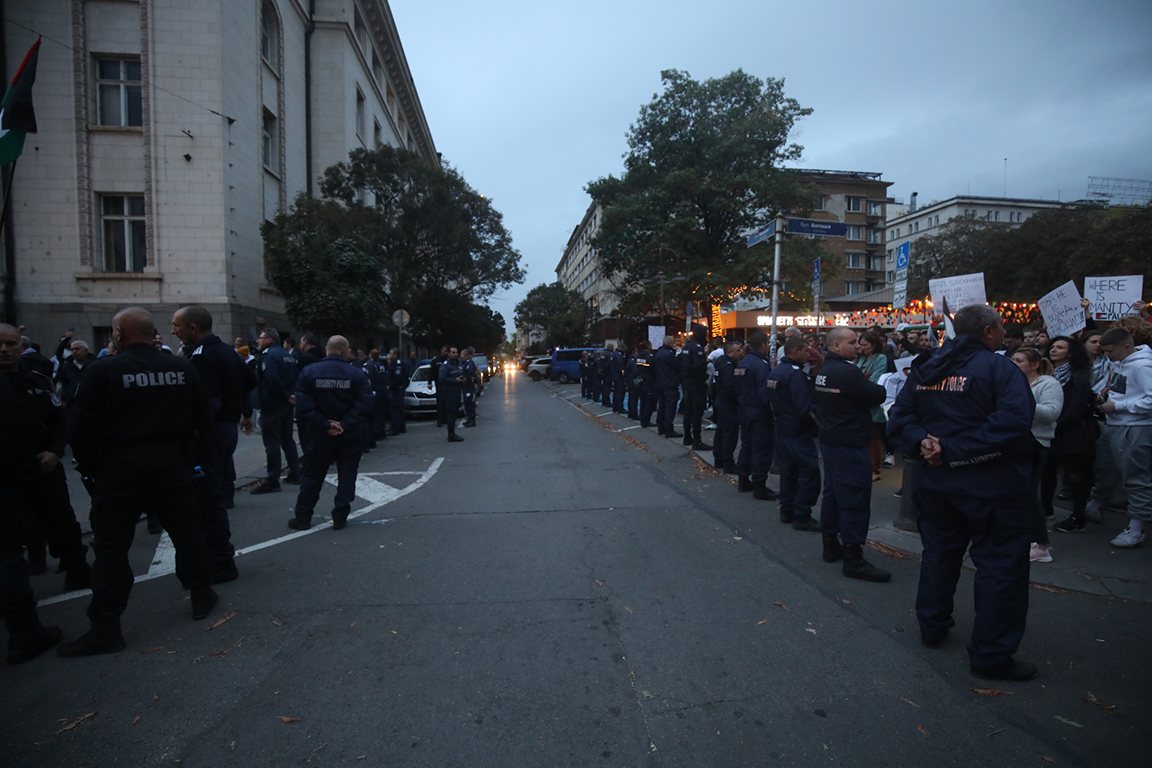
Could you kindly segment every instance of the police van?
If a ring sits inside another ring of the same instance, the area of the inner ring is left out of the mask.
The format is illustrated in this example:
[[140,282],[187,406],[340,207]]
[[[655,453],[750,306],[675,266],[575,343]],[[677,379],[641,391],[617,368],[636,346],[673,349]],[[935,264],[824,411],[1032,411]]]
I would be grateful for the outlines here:
[[563,385],[572,381],[580,381],[579,361],[585,351],[590,355],[603,348],[569,348],[553,350],[550,373],[550,378]]

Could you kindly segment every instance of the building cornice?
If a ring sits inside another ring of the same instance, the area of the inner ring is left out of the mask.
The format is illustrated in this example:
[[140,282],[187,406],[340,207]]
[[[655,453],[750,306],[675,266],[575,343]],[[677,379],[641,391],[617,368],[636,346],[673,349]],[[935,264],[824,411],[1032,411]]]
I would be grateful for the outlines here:
[[413,135],[420,148],[419,154],[439,163],[439,158],[406,58],[396,25],[387,0],[361,0],[365,16],[365,22],[372,31],[383,59],[383,64],[396,88],[396,96],[409,119],[409,125],[414,128]]

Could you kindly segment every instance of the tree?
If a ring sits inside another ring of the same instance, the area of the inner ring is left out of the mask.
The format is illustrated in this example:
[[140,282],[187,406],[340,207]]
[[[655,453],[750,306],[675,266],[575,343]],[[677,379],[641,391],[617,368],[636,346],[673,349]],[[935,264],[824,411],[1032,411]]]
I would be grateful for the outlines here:
[[[682,306],[689,300],[723,304],[741,289],[771,289],[773,254],[771,242],[746,248],[746,235],[767,222],[778,210],[809,209],[813,201],[812,191],[801,186],[780,164],[800,157],[803,148],[788,141],[796,121],[812,112],[783,94],[783,80],[769,78],[763,81],[738,70],[722,78],[698,82],[682,71],[668,70],[661,73],[664,91],[641,109],[638,120],[629,129],[624,176],[599,178],[585,188],[605,209],[594,243],[606,273],[611,274],[625,314],[636,316],[657,305],[660,285],[651,279],[658,271],[686,278],[664,286],[668,307]],[[799,273],[801,260],[810,264],[811,245],[789,243],[789,270]]]
[[[292,208],[264,227],[268,263],[273,283],[293,307],[308,304],[317,290],[367,302],[356,315],[358,320],[377,312],[367,331],[393,309],[406,308],[413,318],[409,333],[430,346],[449,339],[448,334],[462,316],[462,307],[485,301],[495,293],[523,280],[525,274],[500,214],[485,197],[474,191],[453,167],[429,162],[407,150],[384,146],[372,151],[353,149],[348,160],[325,169],[319,201],[300,196]],[[343,238],[377,270],[371,278],[357,272],[353,283],[345,275],[326,272],[318,248]],[[286,278],[288,273],[306,271],[314,282],[306,285]]]
[[532,289],[525,298],[516,305],[514,318],[517,328],[523,328],[544,333],[544,345],[549,346],[563,347],[582,346],[587,343],[587,325],[582,297],[577,292],[566,289],[560,281],[550,284],[542,284]]

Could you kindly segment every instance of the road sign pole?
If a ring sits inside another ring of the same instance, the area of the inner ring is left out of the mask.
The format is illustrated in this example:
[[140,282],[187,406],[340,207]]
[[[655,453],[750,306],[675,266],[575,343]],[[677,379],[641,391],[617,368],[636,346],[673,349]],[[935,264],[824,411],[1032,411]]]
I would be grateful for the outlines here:
[[770,343],[771,357],[770,364],[774,364],[776,355],[777,344],[780,279],[784,220],[782,215],[778,214],[775,221],[774,258],[773,281],[773,291],[771,309],[771,334]]

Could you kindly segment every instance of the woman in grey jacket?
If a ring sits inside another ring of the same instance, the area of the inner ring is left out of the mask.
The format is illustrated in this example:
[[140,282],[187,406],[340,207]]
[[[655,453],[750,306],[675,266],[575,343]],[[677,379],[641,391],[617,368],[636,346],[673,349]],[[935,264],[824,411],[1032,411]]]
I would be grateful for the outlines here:
[[1036,443],[1030,481],[1031,501],[1034,507],[1034,530],[1029,561],[1043,563],[1052,562],[1047,525],[1046,515],[1040,500],[1039,488],[1056,428],[1056,422],[1061,413],[1063,405],[1063,390],[1057,379],[1052,376],[1053,368],[1052,363],[1033,348],[1022,348],[1013,353],[1013,360],[1027,377],[1036,403],[1035,414],[1031,432]]

